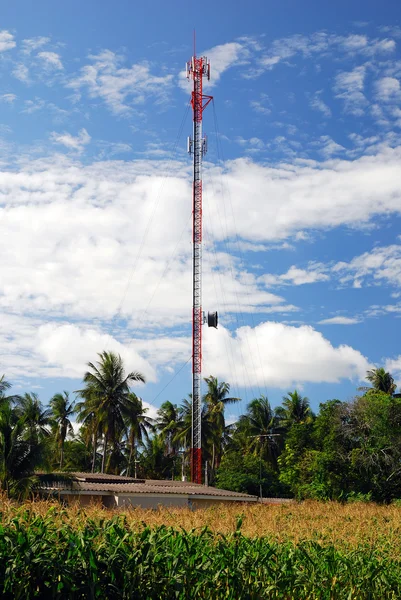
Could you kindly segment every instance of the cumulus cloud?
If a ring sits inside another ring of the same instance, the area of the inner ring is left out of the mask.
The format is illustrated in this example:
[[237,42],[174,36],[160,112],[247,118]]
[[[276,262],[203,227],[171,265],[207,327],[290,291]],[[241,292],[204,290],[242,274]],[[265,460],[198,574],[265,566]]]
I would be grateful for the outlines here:
[[332,113],[331,110],[327,104],[322,100],[321,96],[321,92],[317,92],[314,96],[310,101],[310,105],[313,109],[318,111],[322,113],[325,117],[331,117]]
[[401,246],[396,244],[388,246],[375,248],[371,251],[355,257],[349,262],[342,261],[336,264],[333,268],[333,272],[338,274],[341,283],[346,284],[351,284],[355,287],[361,287],[365,285],[379,284],[386,283],[393,286],[401,286]]
[[325,267],[323,265],[312,263],[308,270],[298,268],[293,265],[286,273],[279,275],[266,274],[260,277],[267,286],[283,285],[298,285],[309,284],[328,280],[329,276],[324,271]]
[[[225,71],[235,65],[242,64],[249,54],[248,44],[245,37],[243,42],[231,42],[215,46],[201,53],[199,56],[204,56],[210,61],[211,67],[211,81],[204,80],[204,84],[205,88],[210,88],[216,85]],[[179,85],[184,91],[188,92],[191,88],[191,83],[187,80],[186,71],[181,71],[179,75]]]
[[83,329],[73,324],[61,324],[51,323],[40,326],[36,337],[38,354],[42,357],[45,365],[50,372],[52,371],[60,377],[81,378],[86,369],[88,357],[93,357],[93,361],[97,357],[97,353],[103,350],[112,351],[121,355],[128,371],[136,370],[144,374],[149,381],[156,381],[155,370],[146,359],[142,358],[134,348],[118,341],[108,334],[101,333],[91,328]]
[[60,58],[60,55],[54,52],[44,51],[39,52],[37,56],[44,62],[46,69],[53,70],[51,69],[59,70],[63,70],[63,65]]
[[397,392],[400,392],[401,386],[401,354],[394,358],[390,358],[386,359],[384,367],[386,371],[390,372],[393,376],[397,384],[398,388]]
[[[337,383],[343,379],[362,380],[369,366],[368,360],[358,351],[347,345],[334,346],[319,332],[308,326],[296,327],[274,322],[266,322],[254,327],[241,327],[233,334],[220,326],[218,337],[208,330],[204,339],[204,373],[212,373],[224,380],[229,380],[233,385],[248,386],[250,381],[254,385],[285,388],[304,383]],[[235,369],[231,368],[234,363]]]
[[[248,159],[240,159],[228,162],[222,173],[216,168],[216,193],[213,197],[212,207],[218,215],[219,206],[224,205],[225,197],[219,191],[219,181],[222,176],[225,189],[230,198],[236,219],[232,218],[228,209],[226,230],[230,236],[237,232],[241,238],[257,241],[286,239],[295,236],[297,232],[313,228],[321,229],[347,225],[357,226],[368,223],[373,216],[380,214],[401,214],[401,148],[384,148],[376,154],[359,158],[353,161],[336,159],[323,163],[308,161],[272,167],[257,164]],[[242,202],[246,196],[247,202]]]
[[12,72],[13,76],[17,79],[24,83],[29,83],[30,81],[29,69],[28,68],[25,64],[21,63],[20,63],[15,66],[15,67]]
[[348,72],[341,72],[336,76],[334,89],[336,93],[336,98],[344,100],[344,110],[348,113],[357,116],[364,114],[364,109],[368,102],[363,92],[366,73],[366,66],[360,66]]
[[379,100],[383,102],[396,102],[401,100],[401,87],[400,83],[397,78],[391,77],[383,77],[376,82],[376,94]]
[[50,38],[42,36],[38,36],[33,38],[25,39],[22,42],[22,52],[28,55],[47,44],[50,42]]
[[327,56],[331,54],[340,54],[350,57],[356,56],[369,57],[373,57],[377,55],[393,53],[396,48],[396,43],[391,39],[385,38],[381,39],[377,38],[370,38],[365,35],[359,35],[351,34],[344,36],[340,36],[323,31],[319,31],[308,35],[297,34],[288,37],[275,40],[271,45],[267,52],[261,58],[260,63],[261,67],[266,70],[271,70],[281,63],[290,63],[290,60],[298,55],[305,59],[311,58],[317,56]]
[[6,30],[2,30],[1,32],[0,30],[0,52],[3,52],[11,49],[15,47],[16,45],[16,41],[15,43],[14,37],[10,32]]
[[338,316],[330,318],[324,319],[318,322],[318,324],[323,325],[351,325],[356,324],[362,322],[359,320],[361,319],[342,316]]
[[6,103],[9,104],[13,104],[17,97],[15,94],[11,93],[1,94],[0,99],[1,101]]
[[[31,377],[57,377],[77,379],[81,379],[87,368],[88,361],[95,362],[98,357],[98,353],[104,350],[113,351],[121,355],[128,370],[136,370],[142,372],[150,383],[156,381],[156,371],[146,358],[140,355],[135,346],[135,340],[130,343],[122,343],[113,336],[102,331],[93,324],[89,325],[61,322],[51,322],[45,318],[32,317],[3,312],[1,315],[2,329],[0,333],[0,342],[2,349],[1,370],[7,372],[12,378]],[[153,364],[163,364],[160,359]]]
[[271,114],[270,101],[269,96],[266,94],[262,93],[259,98],[259,100],[255,100],[250,102],[250,105],[253,110],[258,113],[263,115],[267,115]]
[[75,150],[81,152],[84,146],[90,143],[91,137],[88,133],[86,129],[82,128],[77,136],[73,136],[65,132],[61,134],[54,132],[50,133],[50,139],[55,143],[63,145],[69,149]]
[[[14,364],[14,373],[40,372],[44,376],[77,372],[77,363],[49,364],[41,371],[41,362],[52,353],[66,337],[88,348],[107,341],[96,336],[111,335],[119,344],[128,345],[155,369],[157,364],[171,366],[175,356],[187,360],[190,350],[188,325],[191,319],[191,169],[189,163],[154,161],[106,161],[83,165],[79,159],[56,156],[47,159],[21,160],[18,167],[0,171],[0,223],[7,236],[0,237],[2,347],[8,347],[9,365]],[[400,149],[395,148],[355,161],[332,160],[326,163],[301,162],[270,167],[247,160],[230,161],[223,168],[207,167],[204,215],[208,237],[205,241],[204,280],[205,310],[218,310],[228,324],[239,309],[244,313],[283,314],[298,310],[282,296],[271,292],[270,285],[298,285],[324,280],[332,274],[319,265],[295,266],[269,283],[257,273],[248,272],[240,260],[210,246],[222,240],[239,238],[254,243],[296,239],[307,230],[365,223],[376,214],[400,213]],[[3,324],[15,312],[31,315],[29,323],[19,323],[19,318],[6,330]],[[328,349],[327,355],[338,357],[346,355],[356,360],[355,349]],[[159,345],[153,334],[170,329],[173,334],[165,336]],[[227,216],[223,227],[216,217],[222,210]],[[317,340],[320,333],[308,331],[307,339]],[[336,274],[342,278],[350,273],[338,267]],[[224,343],[233,344],[222,327]],[[66,319],[76,326],[80,330],[66,328]],[[7,333],[16,336],[11,348]],[[226,194],[219,191],[223,177]],[[241,329],[234,337],[237,341],[242,339]],[[98,327],[87,323],[94,318]],[[177,346],[170,341],[179,338]],[[145,330],[150,337],[145,343]],[[327,340],[320,343],[327,349]],[[229,196],[230,206],[224,206]]]
[[165,96],[166,92],[172,81],[172,75],[157,76],[152,74],[147,63],[134,64],[128,68],[122,66],[123,58],[110,50],[103,50],[100,54],[89,56],[91,63],[81,68],[79,75],[71,78],[66,87],[73,89],[78,97],[86,90],[90,98],[101,99],[114,114],[121,115],[129,113],[133,106],[143,104],[146,98],[152,97],[161,102]]
[[324,156],[325,158],[329,158],[346,150],[344,147],[336,142],[328,135],[323,135],[325,136],[320,136],[319,141],[315,144],[318,148],[318,152]]

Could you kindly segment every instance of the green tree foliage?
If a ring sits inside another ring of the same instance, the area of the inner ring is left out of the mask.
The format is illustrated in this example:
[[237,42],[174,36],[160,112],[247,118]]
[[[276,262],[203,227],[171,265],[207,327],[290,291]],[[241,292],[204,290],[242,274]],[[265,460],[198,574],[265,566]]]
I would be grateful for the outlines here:
[[282,420],[282,424],[288,428],[295,424],[301,424],[313,421],[313,414],[311,411],[309,404],[309,399],[301,396],[297,390],[293,392],[288,392],[287,396],[284,395],[281,410],[278,412]]
[[211,453],[210,462],[212,475],[220,463],[223,451],[223,444],[225,428],[225,408],[228,404],[232,404],[240,401],[240,399],[235,397],[229,397],[230,385],[225,382],[219,382],[216,377],[211,376],[204,379],[207,386],[207,390],[202,400],[206,406],[207,412],[207,419],[209,426],[210,438],[209,447],[211,444]]
[[[395,386],[393,377],[381,367],[366,373],[372,386],[350,401],[331,400],[321,403],[316,417],[311,411],[308,399],[295,390],[283,397],[282,405],[273,409],[266,395],[253,399],[235,424],[226,427],[224,412],[228,404],[238,402],[238,398],[230,397],[230,385],[212,376],[205,379],[206,387],[201,412],[203,469],[207,463],[209,485],[265,496],[293,494],[296,498],[335,499],[344,500],[361,497],[387,502],[401,497],[401,399],[394,395]],[[10,384],[3,375],[0,379],[0,485],[7,493],[18,496],[29,492],[35,469],[57,468],[78,471],[99,471],[155,479],[178,479],[189,476],[192,421],[192,403],[190,395],[178,405],[168,401],[162,403],[154,422],[148,416],[143,401],[129,389],[132,382],[145,380],[140,373],[126,373],[121,356],[102,351],[96,364],[88,363],[89,369],[85,374],[83,388],[79,391],[80,401],[74,406],[67,392],[52,396],[49,409],[43,405],[36,394],[10,395]],[[73,436],[72,421],[75,410],[81,424],[79,434]]]
[[26,394],[22,397],[16,396],[6,396],[5,392],[12,387],[2,376],[0,380],[0,488],[10,496],[20,498],[28,494],[35,482],[34,469],[41,465],[43,460],[46,438],[49,432],[47,428],[48,420],[48,414],[43,408],[37,396],[33,394]]
[[54,429],[56,444],[59,450],[60,458],[59,466],[61,470],[64,465],[64,447],[67,434],[73,436],[74,432],[71,420],[72,416],[75,412],[74,403],[69,401],[69,393],[64,390],[63,394],[59,393],[55,394],[50,400],[51,414],[51,419]]
[[101,472],[107,471],[106,457],[109,441],[112,446],[112,451],[117,452],[117,447],[121,433],[126,428],[126,419],[134,408],[134,402],[129,387],[132,382],[145,382],[145,377],[139,372],[125,373],[123,362],[120,356],[112,352],[103,351],[99,355],[99,360],[96,365],[90,362],[88,366],[90,370],[85,373],[83,380],[85,387],[77,392],[84,401],[76,406],[81,414],[82,421],[92,421],[95,453],[99,432],[103,435],[103,452],[101,468]]
[[216,476],[216,487],[222,489],[228,489],[234,491],[260,496],[267,497],[285,496],[289,494],[289,488],[280,482],[277,473],[268,462],[253,454],[244,454],[238,451],[229,451],[223,457]]
[[382,392],[386,394],[393,395],[397,387],[392,376],[389,372],[386,372],[384,368],[380,367],[381,368],[375,368],[367,371],[366,379],[372,384],[372,388],[362,388],[361,387],[362,391],[373,392]]
[[246,414],[241,416],[238,422],[237,428],[236,437],[245,452],[249,452],[260,457],[271,465],[275,470],[277,467],[277,461],[282,443],[283,431],[278,413],[273,410],[267,397],[262,396],[253,400],[248,404]]
[[178,406],[168,401],[163,403],[158,411],[158,416],[156,420],[156,429],[158,430],[160,438],[165,443],[165,455],[177,454],[176,453],[180,446],[179,437],[178,435],[180,430],[180,418]]
[[126,475],[131,476],[137,472],[135,468],[137,457],[137,446],[143,444],[144,440],[148,440],[148,432],[154,430],[153,420],[146,415],[147,409],[143,407],[142,400],[132,392],[129,395],[130,405],[130,409],[125,418],[125,423],[127,427],[127,437],[128,459]]

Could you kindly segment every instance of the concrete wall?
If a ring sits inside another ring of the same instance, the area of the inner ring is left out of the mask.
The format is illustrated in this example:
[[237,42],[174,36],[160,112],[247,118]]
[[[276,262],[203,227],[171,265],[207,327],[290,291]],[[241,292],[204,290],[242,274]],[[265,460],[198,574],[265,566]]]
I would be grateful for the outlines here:
[[129,496],[123,496],[121,495],[116,497],[117,505],[119,508],[128,507],[139,507],[147,509],[157,509],[159,505],[175,507],[188,507],[188,501],[186,497],[176,497],[173,495],[166,495],[164,496],[149,496],[145,495]]
[[[190,498],[189,504],[192,509],[197,509],[206,508],[212,506],[220,505],[224,504],[227,505],[231,505],[234,503],[232,500],[224,499],[200,499],[198,498],[194,499]],[[241,504],[249,504],[246,502],[241,502]]]
[[107,495],[103,496],[101,495],[69,494],[65,494],[61,496],[62,501],[69,505],[77,505],[85,507],[93,505],[101,507],[114,508],[116,505],[115,499],[113,495]]

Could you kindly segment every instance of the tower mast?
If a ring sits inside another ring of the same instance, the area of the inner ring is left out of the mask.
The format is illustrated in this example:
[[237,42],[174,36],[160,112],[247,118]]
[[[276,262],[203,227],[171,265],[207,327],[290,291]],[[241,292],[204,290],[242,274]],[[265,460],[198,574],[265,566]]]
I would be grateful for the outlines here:
[[[193,155],[193,302],[192,325],[192,429],[191,452],[191,481],[198,484],[202,483],[201,417],[201,406],[202,402],[201,391],[202,349],[202,325],[206,321],[202,309],[202,175],[201,171],[202,159],[206,152],[206,139],[202,134],[202,125],[203,111],[214,97],[203,95],[203,76],[210,80],[210,64],[206,57],[197,57],[194,46],[194,55],[187,65],[187,78],[193,81],[193,89],[191,99],[191,104],[193,111],[193,138],[188,138],[188,152]],[[207,325],[217,327],[217,313],[209,313]]]

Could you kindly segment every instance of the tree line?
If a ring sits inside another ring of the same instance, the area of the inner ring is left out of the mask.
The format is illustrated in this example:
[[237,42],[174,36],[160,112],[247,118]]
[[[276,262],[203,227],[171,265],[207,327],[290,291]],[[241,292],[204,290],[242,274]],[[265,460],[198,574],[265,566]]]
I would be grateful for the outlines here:
[[[212,376],[206,378],[202,409],[202,454],[205,480],[211,485],[230,490],[265,496],[348,500],[360,498],[386,502],[401,496],[401,398],[397,394],[393,377],[381,367],[367,372],[371,387],[359,389],[359,394],[347,402],[334,399],[321,403],[317,415],[312,412],[308,399],[295,390],[284,396],[280,406],[272,408],[266,395],[253,399],[235,423],[227,425],[225,421],[225,406],[239,402],[240,398],[230,396],[230,385]],[[192,411],[191,394],[179,404],[167,401],[159,408],[155,420],[149,417],[140,397],[131,390],[132,383],[145,382],[145,377],[139,372],[126,372],[120,355],[104,351],[98,355],[97,363],[89,363],[81,387],[72,401],[68,392],[58,393],[51,398],[48,407],[44,407],[36,393],[9,394],[11,386],[4,376],[0,378],[0,486],[8,495],[20,497],[29,493],[35,483],[35,471],[77,471],[110,473],[149,479],[188,479],[190,474],[191,418]],[[74,433],[73,422],[79,422],[79,430]]]

